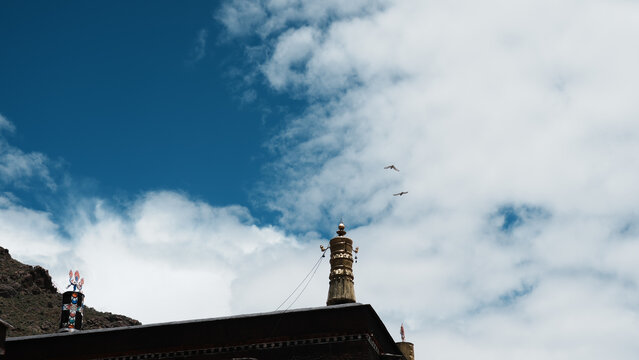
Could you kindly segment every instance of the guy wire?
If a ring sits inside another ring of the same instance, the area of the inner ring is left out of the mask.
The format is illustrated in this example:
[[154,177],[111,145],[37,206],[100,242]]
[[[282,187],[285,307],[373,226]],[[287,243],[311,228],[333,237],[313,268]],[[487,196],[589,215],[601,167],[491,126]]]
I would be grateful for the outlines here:
[[[311,274],[312,273],[314,277],[314,275],[318,268],[323,258],[325,257],[324,254],[327,249],[322,252],[322,254],[304,278],[297,286],[289,296],[277,307],[275,311],[279,310],[295,293]],[[299,297],[308,285],[308,283],[307,283],[302,290],[291,304],[286,310],[288,310],[292,305]],[[312,281],[312,275],[310,280],[309,278],[309,284],[311,279]]]

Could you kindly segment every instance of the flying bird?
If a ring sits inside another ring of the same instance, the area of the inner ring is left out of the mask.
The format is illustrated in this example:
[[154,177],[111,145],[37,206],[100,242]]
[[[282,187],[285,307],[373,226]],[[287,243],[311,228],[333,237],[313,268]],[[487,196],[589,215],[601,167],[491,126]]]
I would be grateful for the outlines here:
[[401,196],[408,193],[409,192],[405,192],[404,191],[397,193],[393,194],[393,196]]
[[384,167],[384,169],[392,169],[398,172],[401,171],[393,165],[389,165],[389,166]]

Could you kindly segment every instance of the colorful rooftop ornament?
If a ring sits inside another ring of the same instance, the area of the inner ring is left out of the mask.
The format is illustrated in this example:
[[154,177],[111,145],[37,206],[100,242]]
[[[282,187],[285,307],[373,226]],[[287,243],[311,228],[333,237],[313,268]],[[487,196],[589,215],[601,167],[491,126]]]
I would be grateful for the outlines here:
[[67,291],[62,294],[62,309],[60,321],[60,327],[59,332],[73,331],[82,329],[82,324],[84,304],[83,305],[84,295],[81,291],[84,283],[84,279],[80,277],[80,273],[76,269],[75,274],[71,269],[69,272],[69,284],[66,288],[73,287],[73,291]]
[[68,288],[72,286],[73,286],[73,292],[77,291],[81,292],[82,291],[82,287],[84,283],[84,278],[80,278],[80,274],[78,270],[75,270],[75,275],[71,269],[69,272],[69,282],[70,284],[66,287]]
[[83,312],[83,306],[81,303],[81,299],[79,299],[78,293],[72,293],[70,303],[62,305],[62,310],[68,310],[69,312],[68,324],[68,328],[73,329],[76,327],[76,314],[80,313],[81,315]]

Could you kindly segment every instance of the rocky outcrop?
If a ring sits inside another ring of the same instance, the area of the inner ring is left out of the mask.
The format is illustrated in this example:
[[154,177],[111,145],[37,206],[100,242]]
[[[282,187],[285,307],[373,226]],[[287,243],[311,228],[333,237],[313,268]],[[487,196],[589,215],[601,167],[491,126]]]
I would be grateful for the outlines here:
[[[13,325],[13,329],[9,330],[9,337],[51,333],[56,332],[58,328],[62,295],[57,290],[47,270],[39,266],[31,266],[20,263],[11,257],[8,250],[0,247],[0,318]],[[120,315],[98,311],[90,307],[85,307],[84,314],[84,329],[106,328],[137,325],[141,325],[139,321]]]

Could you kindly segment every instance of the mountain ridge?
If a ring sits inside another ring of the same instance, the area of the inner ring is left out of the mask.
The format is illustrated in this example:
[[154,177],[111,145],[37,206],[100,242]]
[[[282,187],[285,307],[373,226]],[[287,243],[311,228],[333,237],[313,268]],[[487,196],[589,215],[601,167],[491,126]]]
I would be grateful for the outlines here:
[[[13,329],[8,330],[8,336],[13,337],[54,333],[58,331],[62,302],[62,294],[58,292],[47,270],[39,265],[32,266],[21,263],[10,256],[8,249],[0,247],[0,318],[12,325]],[[123,315],[102,312],[90,307],[85,306],[83,314],[83,330],[138,325],[142,325],[139,321]]]

